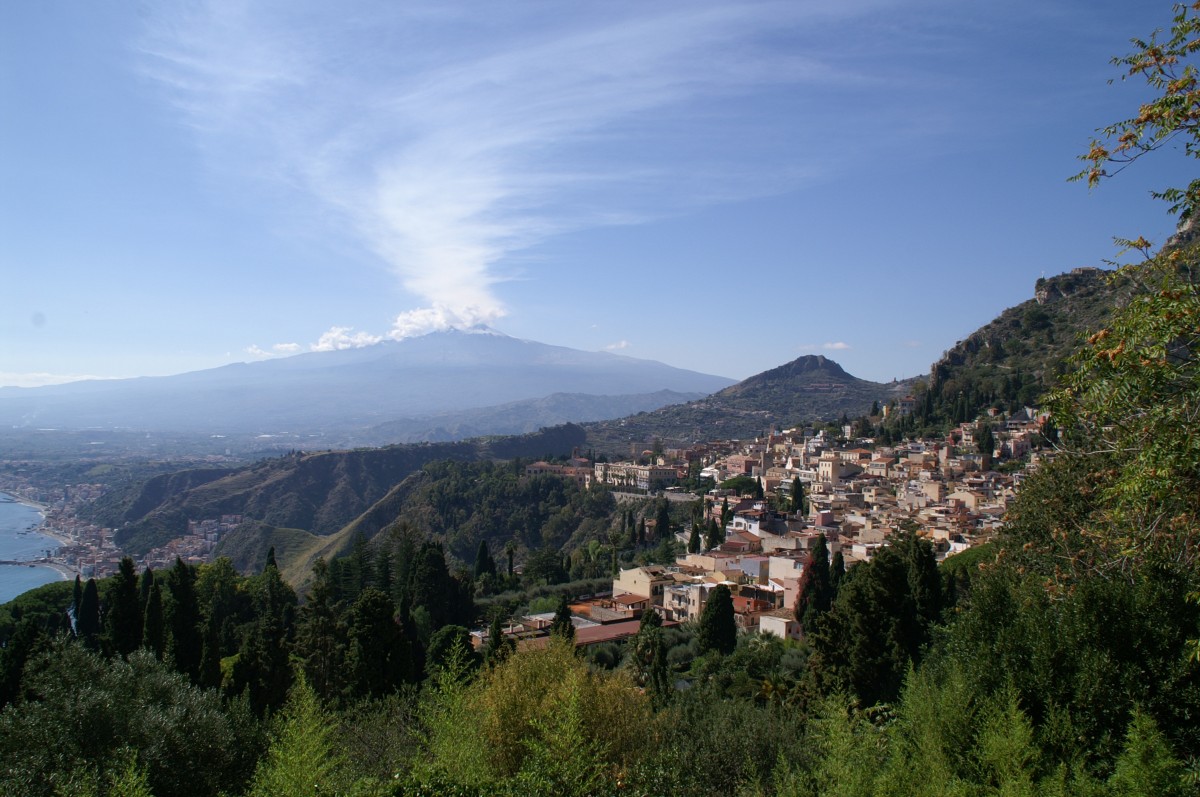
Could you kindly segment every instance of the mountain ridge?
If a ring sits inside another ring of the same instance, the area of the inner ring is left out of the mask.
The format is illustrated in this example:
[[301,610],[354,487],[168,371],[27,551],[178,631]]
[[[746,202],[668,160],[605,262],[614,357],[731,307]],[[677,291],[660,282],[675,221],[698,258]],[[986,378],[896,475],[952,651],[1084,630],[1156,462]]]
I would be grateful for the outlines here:
[[495,334],[466,333],[454,330],[354,349],[308,353],[254,363],[238,363],[176,375],[125,380],[93,380],[36,388],[0,388],[0,424],[10,426],[92,427],[204,433],[267,433],[367,429],[387,422],[431,414],[468,410],[566,393],[612,396],[656,393],[663,390],[704,395],[732,384],[734,380],[607,352],[588,352]]

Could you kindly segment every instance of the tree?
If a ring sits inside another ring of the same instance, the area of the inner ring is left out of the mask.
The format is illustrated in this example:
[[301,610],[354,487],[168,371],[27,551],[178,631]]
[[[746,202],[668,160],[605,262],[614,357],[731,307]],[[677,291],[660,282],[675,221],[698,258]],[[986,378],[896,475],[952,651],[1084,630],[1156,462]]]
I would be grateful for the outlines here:
[[672,692],[667,661],[667,652],[662,630],[662,620],[658,613],[652,609],[647,609],[641,616],[638,633],[634,640],[631,659],[635,681],[644,688],[654,708],[661,708],[669,702]]
[[294,631],[294,611],[297,600],[294,591],[282,579],[276,566],[268,565],[260,575],[253,578],[249,585],[253,595],[253,619],[238,658],[232,685],[235,691],[247,690],[251,708],[260,715],[283,704],[291,687],[293,673],[290,664],[291,643]]
[[444,625],[460,620],[459,606],[460,602],[456,584],[450,574],[446,564],[444,549],[440,543],[426,541],[417,552],[417,560],[413,570],[410,592],[414,609],[422,609],[428,613],[432,632]]
[[799,586],[795,611],[796,618],[805,629],[811,628],[816,619],[829,610],[833,596],[827,541],[824,534],[818,534],[809,555],[806,559]]
[[559,636],[568,640],[573,641],[575,637],[575,631],[568,599],[565,594],[560,595],[557,608],[549,630],[551,635]]
[[[136,751],[137,761],[153,794],[159,797],[216,797],[220,794],[239,794],[250,773],[258,747],[256,730],[226,711],[217,692],[200,689],[145,651],[108,659],[66,640],[57,640],[27,663],[24,688],[28,698],[21,706],[10,706],[0,713],[0,793],[28,797],[50,797],[63,794],[132,794],[114,787],[128,768],[128,751]],[[109,789],[89,790],[87,782],[113,784]],[[80,783],[74,777],[85,772],[88,777]]]
[[459,625],[447,625],[440,629],[431,637],[426,661],[426,670],[431,676],[448,665],[453,657],[457,665],[466,674],[474,672],[481,663],[481,656],[473,647],[468,629]]
[[808,635],[814,650],[811,671],[825,692],[845,691],[856,696],[863,707],[896,700],[909,667],[920,665],[941,607],[940,579],[931,546],[908,529],[893,534],[890,544],[881,548],[870,562],[856,566],[851,577],[843,580],[831,609],[816,619]]
[[707,530],[704,548],[707,550],[711,550],[720,546],[725,540],[724,528],[717,523],[715,519],[709,518],[707,522]]
[[98,637],[101,626],[99,597],[96,583],[93,578],[89,578],[83,588],[75,623],[76,636],[90,649],[98,648]]
[[516,549],[516,541],[509,539],[505,545],[505,552],[507,559],[507,574],[510,579],[514,576],[514,557]]
[[361,593],[349,613],[346,673],[350,696],[356,698],[366,697],[380,698],[394,691],[413,674],[406,671],[409,661],[403,656],[404,646],[400,627],[395,618],[395,607],[390,598],[380,590],[370,587]]
[[139,600],[136,570],[133,561],[130,557],[123,557],[117,572],[109,582],[105,595],[105,602],[107,609],[105,620],[108,643],[116,654],[126,656],[138,648],[141,642],[143,614]]
[[166,636],[161,585],[154,581],[151,585],[144,615],[142,646],[150,650],[156,659],[162,660],[165,654],[166,644]]
[[808,499],[805,490],[804,485],[799,476],[796,476],[793,480],[790,492],[790,499],[792,511],[806,516],[808,512]]
[[488,574],[495,575],[495,564],[490,554],[487,542],[486,540],[481,540],[478,547],[475,560],[474,571],[474,576],[477,580]]
[[195,572],[178,557],[165,579],[167,592],[163,607],[166,633],[166,656],[176,670],[188,675],[194,683],[198,681],[202,644],[199,627],[201,618],[195,587]]
[[152,568],[147,566],[143,572],[139,581],[139,598],[142,612],[144,616],[146,604],[149,598],[150,593],[150,589],[154,582],[155,578]]
[[330,578],[328,564],[319,558],[313,567],[313,582],[306,602],[300,611],[295,652],[300,659],[307,683],[322,700],[329,700],[341,691],[345,650],[342,640],[345,636],[345,630],[334,607],[332,599],[333,586]]
[[995,439],[992,427],[990,422],[983,420],[978,423],[976,429],[978,437],[977,442],[977,450],[982,456],[984,470],[990,470],[995,447]]
[[835,599],[838,591],[846,573],[844,556],[841,549],[833,554],[830,569],[830,586],[832,594],[831,599]]
[[335,740],[336,722],[322,707],[315,692],[301,675],[292,688],[282,713],[282,720],[265,755],[259,762],[247,797],[273,797],[283,795],[295,797],[338,793],[334,786],[342,763]]
[[516,648],[515,642],[505,634],[501,614],[497,611],[493,615],[483,653],[484,661],[490,666],[494,666],[508,657]]
[[672,533],[672,527],[669,509],[669,503],[665,498],[658,502],[655,525],[656,537],[660,540],[669,537]]
[[[1190,60],[1200,49],[1200,9],[1195,4],[1178,3],[1170,30],[1161,39],[1157,30],[1147,39],[1133,39],[1134,52],[1111,60],[1125,71],[1121,79],[1141,77],[1157,96],[1141,105],[1136,116],[1115,123],[1099,130],[1100,138],[1092,140],[1089,151],[1079,158],[1088,165],[1072,179],[1085,179],[1090,187],[1120,172],[1125,166],[1170,143],[1182,139],[1184,155],[1200,159],[1200,94],[1197,90],[1198,69]],[[1182,222],[1190,222],[1200,202],[1200,179],[1193,179],[1184,187],[1169,187],[1152,195],[1170,203],[1170,212],[1179,215]],[[1118,166],[1114,172],[1107,171],[1110,165]]]
[[701,653],[715,651],[725,655],[731,654],[736,647],[736,625],[732,597],[728,587],[722,583],[711,590],[699,621],[698,642]]
[[691,526],[687,548],[688,553],[698,553],[701,548],[701,541],[700,526],[698,521],[694,521]]

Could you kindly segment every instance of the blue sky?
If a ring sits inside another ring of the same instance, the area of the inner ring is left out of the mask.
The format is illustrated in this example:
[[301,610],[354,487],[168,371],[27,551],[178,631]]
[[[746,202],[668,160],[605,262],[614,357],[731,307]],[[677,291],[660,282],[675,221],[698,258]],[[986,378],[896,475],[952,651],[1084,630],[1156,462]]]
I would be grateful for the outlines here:
[[1031,298],[1035,279],[1114,256],[1113,235],[1164,240],[1172,222],[1147,191],[1184,182],[1179,156],[1164,152],[1093,191],[1067,181],[1095,128],[1131,114],[1144,91],[1118,81],[1108,59],[1170,20],[1170,3],[887,0],[800,2],[411,3],[194,1],[183,3],[6,3],[0,16],[0,385],[36,385],[73,378],[169,374],[482,322],[512,335],[581,349],[613,351],[740,379],[811,352],[829,355],[856,376],[882,380],[924,373],[942,351],[1010,305]]

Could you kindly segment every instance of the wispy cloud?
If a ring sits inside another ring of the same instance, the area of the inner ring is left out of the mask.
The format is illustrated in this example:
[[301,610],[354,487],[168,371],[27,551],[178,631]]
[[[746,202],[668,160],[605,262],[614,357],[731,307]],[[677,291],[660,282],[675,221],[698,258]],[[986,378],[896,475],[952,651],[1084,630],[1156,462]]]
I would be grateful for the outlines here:
[[251,356],[258,359],[296,354],[304,350],[304,347],[296,343],[278,343],[271,346],[270,349],[264,349],[255,344],[246,347],[245,352]]
[[620,341],[604,346],[604,350],[609,351],[618,351],[628,349],[631,345],[629,341],[625,340],[620,340]]
[[[507,313],[495,285],[517,275],[507,257],[556,233],[591,225],[636,222],[702,204],[787,190],[819,168],[786,158],[769,169],[744,168],[763,149],[799,146],[784,140],[776,120],[733,110],[730,103],[781,84],[848,85],[864,79],[845,63],[831,63],[836,47],[796,48],[787,36],[837,16],[861,14],[887,0],[851,3],[725,2],[553,7],[531,2],[447,8],[404,4],[356,5],[349,10],[322,3],[246,3],[241,0],[202,0],[182,6],[151,4],[143,46],[146,72],[163,85],[211,157],[280,181],[314,197],[388,264],[407,291],[427,306],[399,314],[390,336],[399,337],[451,326],[491,322]],[[340,329],[318,345],[336,347],[365,338]]]
[[90,380],[112,379],[117,377],[109,377],[80,374],[57,374],[45,372],[10,372],[0,371],[0,387],[39,387],[62,384],[79,381]]
[[838,351],[850,350],[854,347],[843,341],[832,341],[818,344],[812,343],[801,344],[798,349],[802,351],[813,351],[817,350]]

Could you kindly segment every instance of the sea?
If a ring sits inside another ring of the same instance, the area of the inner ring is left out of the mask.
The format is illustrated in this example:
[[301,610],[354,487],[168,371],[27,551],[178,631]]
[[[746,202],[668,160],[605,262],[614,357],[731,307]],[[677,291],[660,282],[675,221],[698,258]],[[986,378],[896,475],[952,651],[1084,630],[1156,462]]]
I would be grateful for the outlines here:
[[[59,544],[54,538],[36,532],[44,519],[40,509],[19,502],[8,494],[0,493],[0,560],[16,561],[20,562],[44,557],[47,551],[57,550]],[[62,575],[52,568],[19,564],[0,564],[0,603],[4,603],[29,590],[47,583],[62,579]]]

